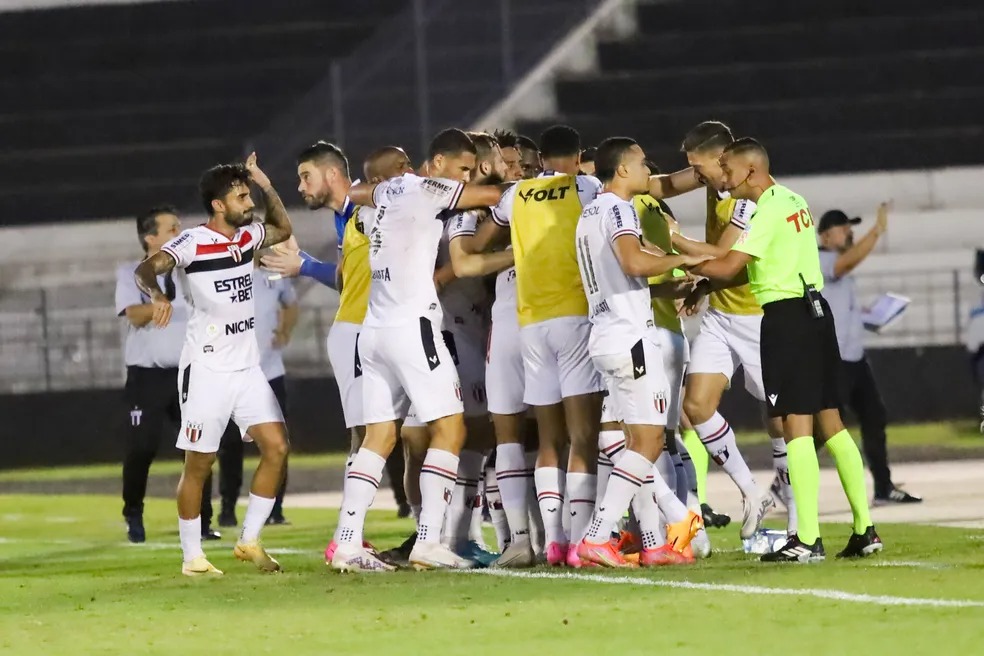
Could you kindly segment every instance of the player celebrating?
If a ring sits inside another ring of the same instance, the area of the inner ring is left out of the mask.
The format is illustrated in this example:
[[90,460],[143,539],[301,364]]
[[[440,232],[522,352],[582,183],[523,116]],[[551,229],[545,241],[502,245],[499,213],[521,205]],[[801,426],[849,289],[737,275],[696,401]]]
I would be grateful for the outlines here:
[[[260,531],[272,511],[283,476],[289,446],[286,427],[276,398],[259,365],[259,350],[254,330],[255,315],[252,288],[255,250],[288,240],[292,231],[289,216],[267,176],[258,168],[254,152],[243,165],[220,165],[205,171],[200,182],[201,197],[209,218],[206,224],[186,230],[137,267],[135,274],[138,285],[153,300],[155,325],[165,327],[171,317],[171,304],[156,279],[177,267],[193,307],[178,371],[182,422],[176,446],[187,453],[177,493],[180,538],[183,554],[182,574],[191,576],[222,573],[207,560],[201,546],[200,506],[203,484],[211,469],[223,433],[231,418],[258,445],[262,457],[252,480],[250,496],[241,534],[233,552],[238,559],[252,562],[263,571],[278,571],[281,567],[259,544]],[[265,223],[253,223],[253,204],[249,189],[250,180],[262,190],[265,202]]]
[[380,571],[393,569],[362,547],[362,533],[366,512],[374,497],[387,456],[396,444],[396,421],[405,416],[412,401],[419,419],[428,425],[431,439],[420,477],[422,503],[416,543],[409,557],[415,568],[466,568],[472,564],[446,548],[440,541],[447,505],[456,477],[460,452],[465,436],[460,383],[448,349],[438,334],[444,318],[432,277],[443,228],[440,212],[493,205],[501,195],[500,187],[463,184],[475,167],[476,148],[469,137],[459,130],[449,129],[437,134],[429,148],[429,172],[440,177],[424,178],[409,174],[375,185],[356,185],[349,191],[353,202],[377,208],[364,224],[369,232],[371,280],[368,309],[358,345],[363,371],[364,417],[367,435],[345,480],[345,498],[334,540],[339,544],[331,564],[341,570]]
[[840,419],[838,385],[840,359],[834,323],[829,306],[820,293],[823,286],[815,226],[805,200],[771,178],[768,154],[760,143],[748,138],[736,141],[725,148],[720,161],[725,186],[735,198],[746,198],[758,203],[755,211],[728,255],[698,266],[695,271],[725,286],[747,279],[764,312],[761,328],[761,357],[764,386],[769,403],[769,416],[781,420],[788,445],[790,478],[799,515],[799,529],[779,551],[761,556],[764,562],[812,562],[825,559],[818,521],[819,469],[813,435],[816,425],[833,459],[854,516],[853,534],[839,557],[862,557],[882,549],[882,544],[871,522],[865,487],[865,474],[860,452]]
[[[746,390],[759,401],[765,402],[759,346],[762,309],[747,285],[713,290],[709,281],[702,281],[686,303],[692,305],[709,293],[709,308],[703,317],[698,336],[694,340],[687,375],[684,408],[708,453],[729,475],[741,491],[743,500],[743,520],[740,532],[742,538],[750,538],[758,528],[763,518],[775,505],[771,493],[757,485],[737,445],[735,435],[729,424],[717,411],[722,396],[738,366],[742,366]],[[721,122],[707,121],[696,126],[685,136],[682,148],[707,192],[706,243],[690,240],[679,234],[673,234],[673,246],[678,252],[722,256],[733,246],[755,209],[753,200],[733,198],[723,186],[719,159],[725,147],[734,141],[731,130]],[[796,513],[788,483],[788,471],[781,422],[775,419],[767,422],[773,448],[773,464],[783,485],[780,495],[789,508],[787,532],[792,535],[796,530]]]
[[[631,202],[634,196],[647,192],[650,174],[642,149],[632,138],[618,137],[605,140],[598,148],[596,159],[597,172],[604,185],[603,193],[582,212],[577,226],[576,241],[580,278],[590,306],[591,333],[588,348],[593,362],[604,378],[617,415],[623,422],[627,436],[626,449],[616,457],[603,502],[597,508],[586,535],[577,547],[579,559],[604,566],[623,566],[627,563],[608,538],[634,498],[641,500],[639,518],[642,531],[641,565],[675,563],[702,525],[701,517],[687,509],[652,466],[664,447],[664,432],[671,396],[653,320],[648,277],[662,275],[678,267],[696,265],[710,256],[660,256],[643,248],[639,220]],[[660,547],[659,509],[668,517],[667,544]]]

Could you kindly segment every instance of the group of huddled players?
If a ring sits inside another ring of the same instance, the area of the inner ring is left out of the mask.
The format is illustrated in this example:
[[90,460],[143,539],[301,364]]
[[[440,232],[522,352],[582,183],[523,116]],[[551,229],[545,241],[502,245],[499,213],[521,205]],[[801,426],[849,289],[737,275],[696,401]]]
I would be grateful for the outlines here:
[[[408,566],[418,569],[555,566],[594,567],[685,565],[712,553],[705,526],[726,526],[731,518],[715,513],[701,498],[709,458],[731,477],[743,497],[740,537],[752,538],[778,499],[788,509],[788,547],[767,559],[805,562],[816,558],[798,546],[796,505],[793,500],[781,417],[767,419],[776,474],[770,486],[757,483],[737,446],[734,432],[716,408],[739,366],[751,396],[766,404],[759,347],[762,310],[746,283],[715,284],[699,275],[702,264],[727,254],[742,237],[756,210],[752,200],[732,198],[722,157],[736,142],[728,126],[712,120],[691,129],[681,144],[689,168],[660,175],[631,138],[606,139],[586,159],[578,132],[560,124],[544,131],[538,142],[506,131],[479,133],[447,128],[432,139],[426,161],[415,170],[403,149],[391,145],[371,153],[363,164],[364,181],[354,180],[341,148],[320,140],[298,156],[299,191],[308,208],[334,210],[342,248],[334,282],[341,302],[326,344],[352,440],[338,525],[325,553],[326,563],[340,571],[382,572]],[[364,537],[365,516],[376,494],[387,458],[396,447],[406,455],[405,491],[418,529],[403,545],[378,553]],[[267,570],[280,568],[257,541],[269,490],[256,488],[256,478],[236,555]],[[663,199],[703,188],[707,201],[706,242],[684,238]],[[267,224],[225,226],[228,243],[266,248],[290,237],[289,219],[269,227],[272,188],[260,171],[268,208]],[[261,448],[261,486],[271,487],[286,438],[273,440],[248,422],[278,422],[264,394],[258,393],[266,416],[238,422]],[[183,234],[137,277],[152,294],[152,275],[195,260],[180,252]],[[223,197],[257,178],[255,158],[246,178],[202,196],[212,220],[229,218]],[[189,528],[182,526],[185,574],[215,573]],[[261,260],[272,271],[297,276],[300,256],[293,242]],[[695,314],[707,297],[709,305],[694,343],[688,344],[680,317]],[[865,514],[842,556],[868,555],[875,542],[859,543]],[[193,519],[194,483],[186,465],[187,499],[178,505],[182,523]],[[481,538],[483,504],[491,516],[498,542],[493,550]],[[178,446],[207,454],[211,447],[183,433]],[[225,418],[249,401],[243,390]],[[240,338],[216,327],[217,338]],[[195,303],[195,312],[209,312],[208,303]]]

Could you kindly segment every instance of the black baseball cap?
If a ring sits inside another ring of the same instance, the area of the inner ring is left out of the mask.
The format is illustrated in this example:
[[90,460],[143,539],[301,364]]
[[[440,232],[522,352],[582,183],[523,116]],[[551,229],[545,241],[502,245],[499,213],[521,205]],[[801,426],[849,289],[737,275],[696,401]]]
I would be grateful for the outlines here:
[[833,227],[845,225],[857,225],[863,221],[860,217],[849,218],[848,215],[841,210],[829,210],[823,214],[819,222],[818,228],[818,232],[822,233]]

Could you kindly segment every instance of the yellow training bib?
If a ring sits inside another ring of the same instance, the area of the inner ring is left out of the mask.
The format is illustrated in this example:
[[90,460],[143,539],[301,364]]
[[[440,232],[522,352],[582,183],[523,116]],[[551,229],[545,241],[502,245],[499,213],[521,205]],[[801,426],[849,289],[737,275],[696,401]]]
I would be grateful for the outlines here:
[[[762,314],[762,310],[751,291],[748,284],[742,286],[715,291],[709,295],[709,306],[722,312],[735,315],[755,315]],[[708,187],[707,194],[706,242],[716,244],[732,220],[737,201],[729,196],[722,198],[713,190]]]
[[360,206],[347,222],[343,233],[341,269],[342,273],[342,288],[338,310],[335,317],[335,321],[359,324],[363,323],[367,310],[371,275],[369,263],[368,237],[360,230],[361,224],[359,217]]
[[[640,221],[642,232],[645,239],[667,253],[673,252],[669,228],[666,217],[660,204],[652,197],[648,195],[640,195],[633,198],[633,204]],[[677,314],[677,309],[673,298],[653,298],[652,302],[653,316],[656,325],[683,335],[682,323]],[[650,285],[658,284],[674,278],[678,270],[674,270],[648,280]]]
[[519,323],[524,326],[564,316],[587,316],[588,306],[581,282],[576,256],[576,228],[582,208],[574,175],[558,175],[521,181],[517,185],[511,216],[511,242],[514,253],[517,287],[517,307]]

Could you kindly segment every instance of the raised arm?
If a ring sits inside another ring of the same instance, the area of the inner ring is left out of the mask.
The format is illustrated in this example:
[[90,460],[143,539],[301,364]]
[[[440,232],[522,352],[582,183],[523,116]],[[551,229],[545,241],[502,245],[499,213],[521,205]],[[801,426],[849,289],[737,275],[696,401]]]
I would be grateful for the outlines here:
[[695,190],[701,186],[692,167],[669,174],[652,175],[649,180],[649,194],[657,199],[664,199],[680,195],[687,192]]
[[292,227],[290,219],[283,203],[266,174],[257,165],[256,153],[254,152],[247,158],[245,166],[250,175],[251,181],[260,188],[264,198],[265,208],[264,218],[265,236],[261,248],[268,247],[285,241],[292,235]]
[[681,253],[696,255],[709,255],[716,258],[725,257],[740,236],[742,229],[730,223],[725,229],[717,243],[713,244],[690,239],[679,233],[673,233],[671,237],[674,248]]
[[469,237],[459,237],[452,240],[449,245],[451,262],[455,276],[459,278],[470,277],[479,277],[500,271],[514,265],[514,258],[512,250],[507,250],[489,253],[475,252],[474,248],[476,235]]
[[158,327],[162,328],[168,326],[172,313],[172,307],[170,301],[158,284],[157,277],[173,270],[176,265],[176,261],[173,256],[163,250],[141,262],[135,270],[134,277],[139,288],[150,297],[153,306],[152,321]]
[[470,209],[482,207],[492,207],[497,205],[502,195],[511,185],[505,184],[497,185],[465,184],[460,197],[454,209]]
[[876,223],[866,235],[845,252],[839,255],[834,265],[834,277],[839,278],[849,273],[868,257],[877,243],[880,237],[887,229],[888,203],[881,203],[878,209]]
[[[731,250],[723,257],[712,259],[696,266],[693,270],[695,274],[723,283],[733,282],[751,260],[752,256],[746,253],[735,250]],[[737,286],[744,283],[733,284],[724,286]]]

